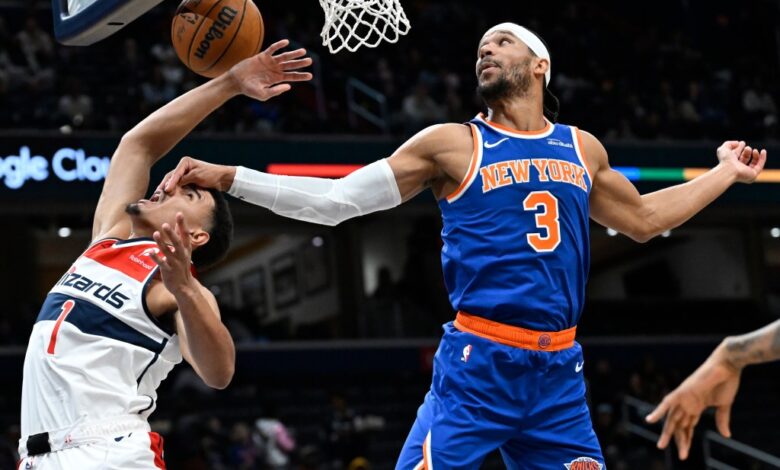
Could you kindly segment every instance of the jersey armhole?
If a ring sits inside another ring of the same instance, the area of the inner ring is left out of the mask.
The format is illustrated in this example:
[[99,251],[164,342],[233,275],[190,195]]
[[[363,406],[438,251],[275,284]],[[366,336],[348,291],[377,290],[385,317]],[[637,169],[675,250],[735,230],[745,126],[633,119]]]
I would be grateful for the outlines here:
[[587,162],[586,155],[584,151],[584,147],[583,143],[582,134],[579,128],[572,126],[571,128],[572,132],[572,136],[575,144],[575,151],[587,174],[592,186],[593,182],[593,178],[592,173]]
[[476,177],[477,171],[480,166],[482,158],[482,137],[476,125],[472,123],[468,123],[471,129],[473,144],[473,150],[468,171],[460,185],[456,190],[446,197],[447,203],[452,203],[458,200],[466,191],[471,185]]

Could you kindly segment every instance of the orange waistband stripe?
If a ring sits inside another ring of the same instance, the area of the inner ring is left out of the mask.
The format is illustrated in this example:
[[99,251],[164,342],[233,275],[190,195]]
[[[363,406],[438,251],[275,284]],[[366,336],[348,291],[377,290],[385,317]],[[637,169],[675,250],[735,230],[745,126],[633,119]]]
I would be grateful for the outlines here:
[[503,344],[524,349],[543,351],[559,351],[573,347],[576,333],[576,326],[565,330],[554,332],[541,332],[496,322],[463,312],[458,312],[454,324],[458,330],[469,333]]

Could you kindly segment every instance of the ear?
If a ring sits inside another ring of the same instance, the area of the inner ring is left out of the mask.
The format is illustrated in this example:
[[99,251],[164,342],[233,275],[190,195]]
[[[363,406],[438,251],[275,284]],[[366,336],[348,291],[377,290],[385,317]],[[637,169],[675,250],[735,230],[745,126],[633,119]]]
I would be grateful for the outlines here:
[[190,239],[191,245],[193,249],[204,245],[211,239],[209,233],[199,228],[192,231],[190,235]]
[[534,71],[535,73],[543,76],[548,70],[550,64],[548,59],[542,58],[537,58],[536,65],[535,63]]

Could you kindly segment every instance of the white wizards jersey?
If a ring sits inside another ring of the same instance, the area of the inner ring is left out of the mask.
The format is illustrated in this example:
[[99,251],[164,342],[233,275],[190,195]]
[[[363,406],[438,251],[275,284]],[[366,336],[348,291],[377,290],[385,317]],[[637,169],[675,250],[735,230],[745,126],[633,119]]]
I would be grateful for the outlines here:
[[62,429],[80,422],[110,419],[117,416],[139,415],[145,418],[156,408],[156,388],[178,362],[182,360],[177,336],[163,327],[147,310],[145,293],[158,267],[148,254],[158,249],[152,239],[117,240],[107,239],[96,242],[87,249],[50,291],[33,328],[25,358],[22,396],[21,427],[22,436]]

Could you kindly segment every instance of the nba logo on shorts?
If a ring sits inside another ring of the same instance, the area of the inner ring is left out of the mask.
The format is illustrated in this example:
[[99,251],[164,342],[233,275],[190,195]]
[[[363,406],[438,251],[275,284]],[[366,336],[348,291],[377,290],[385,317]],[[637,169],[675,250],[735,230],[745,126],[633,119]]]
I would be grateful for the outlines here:
[[580,457],[567,464],[564,464],[567,470],[601,470],[603,467],[603,465],[597,461],[591,458],[587,457]]
[[470,345],[465,346],[463,350],[463,356],[461,357],[461,361],[466,362],[468,362],[472,349],[472,345],[468,344]]

